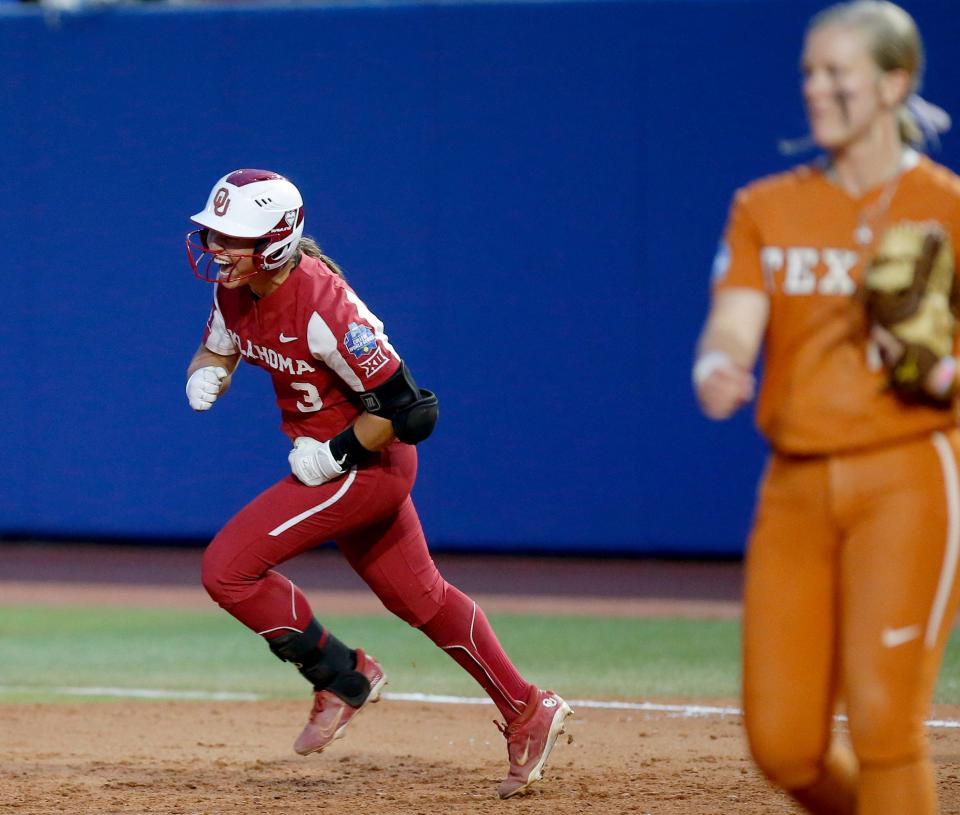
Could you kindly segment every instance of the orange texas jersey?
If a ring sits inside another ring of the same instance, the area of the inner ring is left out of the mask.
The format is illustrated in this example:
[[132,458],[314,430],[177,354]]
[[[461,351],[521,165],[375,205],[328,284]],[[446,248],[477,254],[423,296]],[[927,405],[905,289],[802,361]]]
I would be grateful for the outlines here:
[[384,332],[382,323],[367,307],[345,281],[317,259],[305,255],[284,284],[265,298],[256,298],[246,285],[230,291],[217,284],[203,342],[211,352],[227,355],[240,353],[246,361],[270,372],[281,414],[281,428],[288,437],[306,436],[327,441],[354,421],[363,410],[359,394],[378,386],[396,372],[401,361]]
[[714,265],[714,291],[744,287],[763,291],[770,296],[771,312],[764,340],[763,379],[757,405],[757,424],[774,449],[787,454],[825,454],[874,446],[955,425],[954,411],[905,405],[885,387],[886,375],[868,341],[868,328],[863,305],[854,298],[870,250],[859,245],[854,234],[866,224],[875,237],[892,224],[903,221],[937,221],[949,232],[955,252],[960,245],[960,179],[945,168],[911,151],[898,186],[884,185],[859,197],[850,196],[815,165],[807,165],[752,183],[736,194],[728,221],[726,235]]

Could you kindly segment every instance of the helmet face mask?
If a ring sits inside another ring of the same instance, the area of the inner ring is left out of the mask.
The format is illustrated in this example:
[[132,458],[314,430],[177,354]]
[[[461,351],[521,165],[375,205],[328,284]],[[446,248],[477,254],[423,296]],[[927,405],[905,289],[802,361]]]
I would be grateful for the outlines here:
[[[208,282],[235,282],[248,279],[263,271],[273,271],[285,265],[296,252],[303,234],[304,218],[302,195],[289,180],[273,172],[263,170],[243,169],[227,174],[215,184],[202,211],[190,219],[201,228],[188,233],[186,240],[188,257],[195,276]],[[252,254],[232,252],[224,249],[211,250],[207,244],[207,234],[211,230],[224,236],[239,239],[257,239]],[[223,278],[222,270],[248,257],[252,259],[253,270],[238,277]],[[224,258],[234,259],[232,264],[222,262]]]
[[[223,248],[211,249],[207,240],[208,228],[202,228],[187,233],[186,238],[187,255],[195,276],[199,279],[211,283],[233,283],[250,279],[263,271],[261,263],[262,257],[258,252],[238,251]],[[252,261],[250,270],[240,275],[234,272],[239,263],[248,259]],[[262,243],[258,241],[257,248]]]

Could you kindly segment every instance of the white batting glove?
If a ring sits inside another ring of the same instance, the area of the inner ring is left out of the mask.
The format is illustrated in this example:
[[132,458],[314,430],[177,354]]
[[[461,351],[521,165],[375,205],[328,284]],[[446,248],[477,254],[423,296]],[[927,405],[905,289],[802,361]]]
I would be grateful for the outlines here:
[[186,385],[186,393],[190,407],[196,411],[205,411],[210,409],[220,394],[223,381],[230,375],[222,366],[207,366],[197,369],[188,379]]
[[308,437],[297,437],[294,442],[294,447],[288,455],[288,459],[293,475],[306,486],[319,486],[342,475],[345,471],[332,455],[328,441],[321,442]]

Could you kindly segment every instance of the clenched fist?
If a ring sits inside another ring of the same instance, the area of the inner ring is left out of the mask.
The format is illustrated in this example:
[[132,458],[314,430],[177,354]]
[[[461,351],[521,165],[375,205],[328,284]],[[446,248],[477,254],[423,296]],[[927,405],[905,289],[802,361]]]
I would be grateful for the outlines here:
[[335,460],[330,449],[330,443],[326,441],[321,442],[308,437],[297,437],[294,443],[294,447],[288,455],[288,459],[293,475],[306,486],[318,486],[340,476],[345,472],[344,465],[346,457],[340,462]]
[[727,419],[754,397],[756,384],[753,374],[737,365],[723,352],[712,352],[703,356],[695,365],[693,376],[695,391],[703,413],[709,418],[716,420]]
[[197,369],[188,379],[186,385],[186,393],[190,407],[196,411],[205,411],[210,409],[221,393],[224,380],[230,375],[225,368],[218,366],[207,366]]

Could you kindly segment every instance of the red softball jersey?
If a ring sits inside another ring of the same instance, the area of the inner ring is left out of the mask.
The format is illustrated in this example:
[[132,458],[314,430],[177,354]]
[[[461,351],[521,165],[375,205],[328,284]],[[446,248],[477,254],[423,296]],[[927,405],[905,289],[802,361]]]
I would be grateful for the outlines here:
[[279,288],[264,298],[257,298],[246,285],[230,290],[215,284],[214,301],[203,337],[204,346],[214,353],[225,355],[239,353],[249,363],[266,370],[271,376],[281,414],[281,430],[292,440],[301,435],[326,441],[351,424],[364,409],[358,395],[382,384],[399,369],[400,358],[388,340],[383,325],[345,281],[320,260],[306,255]]

